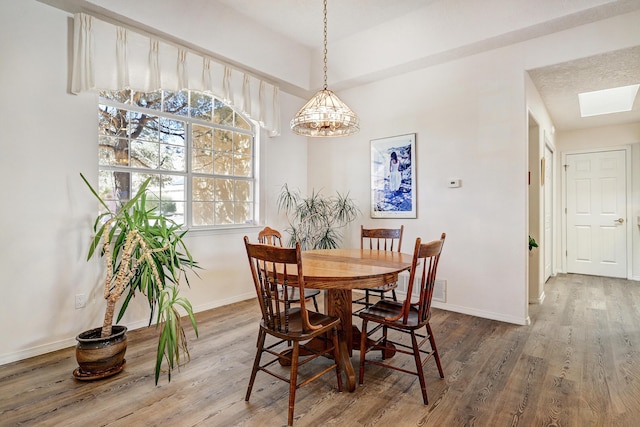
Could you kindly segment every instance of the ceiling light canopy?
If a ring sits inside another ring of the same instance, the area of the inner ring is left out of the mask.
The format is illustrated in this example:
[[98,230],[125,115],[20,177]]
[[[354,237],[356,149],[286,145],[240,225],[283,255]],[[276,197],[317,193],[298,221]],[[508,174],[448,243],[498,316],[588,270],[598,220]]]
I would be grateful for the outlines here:
[[581,117],[586,117],[627,111],[631,111],[633,107],[634,101],[638,91],[640,84],[632,85],[582,93],[578,94],[581,114]]
[[293,132],[302,136],[317,137],[329,137],[346,136],[359,132],[359,120],[356,114],[331,91],[327,89],[327,0],[324,0],[324,88],[318,92],[304,105],[291,121],[290,125]]

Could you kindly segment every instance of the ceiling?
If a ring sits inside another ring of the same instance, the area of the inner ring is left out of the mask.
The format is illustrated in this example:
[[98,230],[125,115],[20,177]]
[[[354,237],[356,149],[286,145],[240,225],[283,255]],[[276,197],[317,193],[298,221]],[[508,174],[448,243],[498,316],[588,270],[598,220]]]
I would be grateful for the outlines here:
[[636,84],[640,83],[640,46],[629,48],[537,69],[529,70],[529,74],[538,90],[558,130],[567,130],[630,123],[640,123],[640,96],[636,96],[632,111],[581,118],[578,102],[578,93],[586,92]]
[[[640,122],[640,97],[636,98],[633,110],[628,112],[580,118],[577,93],[640,83],[640,46],[528,71],[551,116],[557,130],[566,130]],[[323,13],[321,0],[216,0],[221,4],[234,10],[259,24],[311,48],[321,48],[323,40]],[[332,40],[336,41],[373,28],[385,22],[396,19],[425,7],[436,0],[333,0],[328,2],[328,41],[330,53]],[[610,7],[597,9],[603,16],[593,16],[595,12],[574,20],[568,25],[576,26],[632,9],[629,2],[618,2],[616,11]],[[548,33],[561,30],[556,22],[549,22],[544,31]],[[538,31],[532,33],[532,37],[542,35]]]
[[[322,0],[215,0],[220,3],[251,19],[308,47],[315,48],[321,46],[323,42],[323,5]],[[327,19],[329,43],[333,40],[339,40],[352,35],[374,27],[385,22],[408,14],[435,1],[433,0],[328,0],[327,11]]]

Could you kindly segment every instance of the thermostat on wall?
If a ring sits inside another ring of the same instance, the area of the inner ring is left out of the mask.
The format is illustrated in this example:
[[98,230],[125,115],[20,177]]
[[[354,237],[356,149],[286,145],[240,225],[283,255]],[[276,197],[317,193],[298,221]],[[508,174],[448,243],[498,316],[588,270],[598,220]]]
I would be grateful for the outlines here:
[[461,186],[461,180],[459,179],[450,179],[448,182],[448,187],[451,188],[457,188]]

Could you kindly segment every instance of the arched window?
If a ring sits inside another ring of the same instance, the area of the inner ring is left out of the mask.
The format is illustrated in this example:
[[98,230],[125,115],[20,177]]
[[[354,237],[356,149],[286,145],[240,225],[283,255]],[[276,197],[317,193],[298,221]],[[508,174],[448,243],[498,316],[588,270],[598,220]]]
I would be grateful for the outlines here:
[[149,93],[123,90],[119,91],[101,91],[98,112],[99,180],[98,190],[103,198],[114,203],[127,200],[147,178],[153,177],[149,188],[153,194],[146,199],[156,204],[163,215],[189,228],[208,228],[255,224],[256,152],[255,124],[213,95],[195,91],[158,91]]

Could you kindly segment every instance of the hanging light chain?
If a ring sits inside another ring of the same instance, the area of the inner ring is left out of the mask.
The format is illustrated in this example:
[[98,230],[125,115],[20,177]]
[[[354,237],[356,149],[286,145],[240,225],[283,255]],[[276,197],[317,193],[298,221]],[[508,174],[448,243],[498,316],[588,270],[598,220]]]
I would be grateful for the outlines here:
[[327,85],[327,0],[324,0],[324,50],[323,54],[324,58],[324,90],[326,90],[328,86]]
[[359,120],[357,115],[332,92],[328,90],[327,79],[327,37],[327,0],[323,0],[324,6],[324,46],[323,57],[324,65],[323,69],[324,73],[324,88],[316,93],[298,112],[291,121],[290,126],[292,131],[299,135],[311,137],[323,137],[346,136],[350,135],[359,131]]

